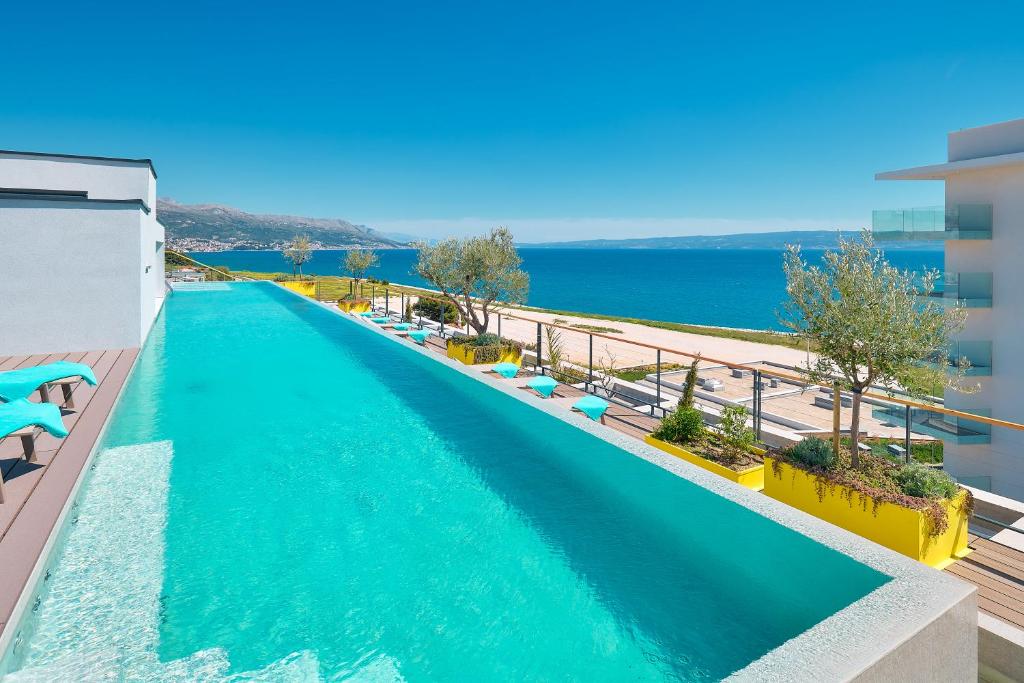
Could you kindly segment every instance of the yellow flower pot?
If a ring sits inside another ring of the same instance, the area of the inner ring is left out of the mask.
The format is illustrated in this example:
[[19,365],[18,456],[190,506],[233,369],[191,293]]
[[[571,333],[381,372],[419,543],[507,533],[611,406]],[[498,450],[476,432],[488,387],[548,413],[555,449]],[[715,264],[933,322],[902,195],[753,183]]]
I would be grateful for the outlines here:
[[887,502],[880,502],[876,507],[874,499],[848,487],[820,482],[818,477],[786,463],[767,457],[764,462],[766,472],[764,494],[940,570],[968,554],[968,518],[964,503],[968,492],[962,490],[953,499],[940,502],[948,522],[947,530],[936,537],[929,534],[929,521],[923,512]]
[[[763,489],[765,484],[764,465],[753,466],[737,471],[689,451],[678,445],[660,440],[649,434],[644,438],[645,442],[663,451],[754,491],[759,491]],[[764,455],[765,451],[753,447],[750,451],[759,455]]]
[[[476,348],[468,344],[455,344],[449,343],[447,346],[447,356],[468,365],[482,364],[476,360],[475,355]],[[520,352],[502,350],[497,361],[487,361],[487,363],[512,363],[516,365],[521,365],[522,355]]]
[[284,287],[305,296],[312,297],[316,297],[316,281],[286,281],[281,283]]
[[368,312],[370,309],[370,302],[367,300],[345,300],[337,302],[338,308],[347,313],[357,313]]

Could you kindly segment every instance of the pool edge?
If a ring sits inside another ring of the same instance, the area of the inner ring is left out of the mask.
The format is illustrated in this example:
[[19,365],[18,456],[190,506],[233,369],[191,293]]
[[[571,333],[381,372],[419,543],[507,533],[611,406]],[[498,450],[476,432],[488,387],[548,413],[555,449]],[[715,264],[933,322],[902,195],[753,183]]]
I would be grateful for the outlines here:
[[[976,587],[921,564],[845,530],[721,478],[605,426],[593,422],[509,385],[480,371],[410,343],[366,321],[359,320],[327,305],[283,288],[278,288],[381,336],[402,347],[432,359],[672,473],[891,577],[890,581],[734,673],[728,680],[882,680],[901,679],[977,680],[977,626]],[[934,652],[950,653],[948,658],[935,658]]]

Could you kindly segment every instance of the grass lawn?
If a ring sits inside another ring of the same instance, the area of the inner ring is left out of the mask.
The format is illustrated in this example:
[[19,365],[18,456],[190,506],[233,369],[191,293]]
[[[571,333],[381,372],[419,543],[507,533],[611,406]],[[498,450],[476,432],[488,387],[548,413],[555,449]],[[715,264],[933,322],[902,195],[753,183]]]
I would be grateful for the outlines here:
[[[943,460],[943,443],[940,439],[935,441],[911,442],[911,454],[914,461],[926,464],[941,464]],[[897,459],[887,451],[886,446],[892,444],[903,446],[903,439],[887,438],[871,438],[861,441],[871,447],[871,453],[877,457],[886,458],[890,460]],[[847,447],[851,444],[849,437],[842,437],[841,443]]]

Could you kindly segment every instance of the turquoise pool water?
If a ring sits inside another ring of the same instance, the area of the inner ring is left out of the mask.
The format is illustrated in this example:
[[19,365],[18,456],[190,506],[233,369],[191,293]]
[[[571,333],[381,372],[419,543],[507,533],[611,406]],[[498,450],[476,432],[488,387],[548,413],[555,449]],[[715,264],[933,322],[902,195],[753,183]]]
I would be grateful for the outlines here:
[[124,680],[708,680],[721,679],[883,584],[887,577],[550,416],[265,282],[171,295],[116,411],[38,605],[7,662],[13,680],[77,679],[107,675]]

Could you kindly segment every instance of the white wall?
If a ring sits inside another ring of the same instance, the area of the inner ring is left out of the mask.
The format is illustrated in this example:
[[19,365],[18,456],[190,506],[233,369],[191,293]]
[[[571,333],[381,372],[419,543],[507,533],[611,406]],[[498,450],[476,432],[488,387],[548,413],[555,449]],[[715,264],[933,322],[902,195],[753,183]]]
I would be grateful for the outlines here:
[[25,201],[0,199],[0,355],[12,355],[80,351],[140,346],[143,340],[139,262],[144,212],[136,205],[101,204],[82,202]]
[[7,188],[87,191],[90,199],[140,199],[153,209],[156,201],[155,179],[148,164],[128,161],[104,161],[23,155],[5,153],[0,155],[0,187]]
[[[946,270],[958,272],[993,272],[993,305],[991,309],[970,309],[962,340],[992,340],[993,368],[991,377],[966,378],[973,384],[980,384],[981,390],[973,395],[947,391],[947,406],[965,410],[990,410],[992,416],[1016,422],[1024,422],[1024,165],[957,173],[946,179],[946,206],[967,203],[990,203],[993,207],[993,236],[991,241],[947,241],[946,246]],[[1024,501],[1024,432],[993,427],[991,444],[963,446],[947,443],[945,450],[945,468],[957,478],[991,477],[992,492]],[[1004,149],[1005,145],[995,145],[986,135],[983,141],[990,149]],[[1023,126],[1014,129],[1024,133]]]
[[948,135],[948,161],[958,161],[1020,152],[1024,151],[1024,118],[1011,121],[953,132]]

